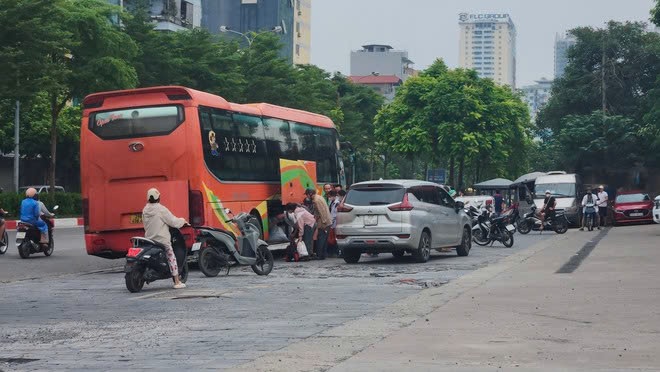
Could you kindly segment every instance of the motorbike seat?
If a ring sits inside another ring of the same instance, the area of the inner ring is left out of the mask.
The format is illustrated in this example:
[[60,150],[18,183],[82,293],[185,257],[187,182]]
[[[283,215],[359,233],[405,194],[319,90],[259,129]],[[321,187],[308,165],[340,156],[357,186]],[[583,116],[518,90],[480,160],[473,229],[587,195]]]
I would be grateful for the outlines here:
[[502,221],[507,217],[502,216],[501,217],[497,217],[492,219],[492,221],[493,223]]
[[36,226],[32,224],[27,222],[21,221],[19,221],[18,224],[19,226],[23,226],[29,228],[33,228]]
[[165,249],[165,246],[160,243],[153,240],[142,237],[132,237],[131,240],[132,241],[134,246],[139,246],[144,244],[148,244],[153,245],[162,249]]
[[236,235],[231,231],[217,228],[211,227],[206,227],[206,226],[202,228],[198,228],[201,230],[207,230],[219,232],[224,233],[230,235],[233,240],[237,240]]

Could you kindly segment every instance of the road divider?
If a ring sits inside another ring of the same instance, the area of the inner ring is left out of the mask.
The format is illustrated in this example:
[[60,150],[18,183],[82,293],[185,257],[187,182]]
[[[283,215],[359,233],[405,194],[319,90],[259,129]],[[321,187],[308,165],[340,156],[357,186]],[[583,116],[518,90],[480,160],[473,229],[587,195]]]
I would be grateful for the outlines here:
[[[59,228],[66,227],[76,227],[84,225],[84,219],[80,217],[81,218],[58,218],[54,219],[54,226]],[[8,230],[15,230],[17,225],[19,221],[17,220],[11,220],[5,221]]]

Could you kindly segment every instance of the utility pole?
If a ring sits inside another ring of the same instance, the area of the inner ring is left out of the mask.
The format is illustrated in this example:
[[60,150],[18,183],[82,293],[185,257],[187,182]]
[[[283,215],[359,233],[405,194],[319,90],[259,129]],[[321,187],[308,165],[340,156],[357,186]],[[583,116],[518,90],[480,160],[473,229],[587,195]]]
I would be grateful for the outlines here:
[[15,120],[14,143],[14,188],[17,193],[19,189],[19,177],[20,155],[19,148],[20,140],[19,136],[20,130],[19,132],[20,109],[20,101],[16,99]]
[[605,77],[606,53],[606,45],[607,29],[604,29],[602,40],[602,49],[601,72],[601,90],[602,94],[601,99],[603,117],[607,111],[606,88],[607,89]]

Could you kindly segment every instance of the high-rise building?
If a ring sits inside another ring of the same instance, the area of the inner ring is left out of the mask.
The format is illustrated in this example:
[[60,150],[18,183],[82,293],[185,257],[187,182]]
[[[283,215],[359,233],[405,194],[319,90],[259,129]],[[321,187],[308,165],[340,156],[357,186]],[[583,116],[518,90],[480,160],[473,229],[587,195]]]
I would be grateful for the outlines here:
[[575,44],[576,40],[573,36],[569,35],[561,36],[557,33],[555,38],[554,55],[554,78],[557,79],[562,77],[565,71],[565,69],[568,63],[568,52],[569,48]]
[[493,79],[497,83],[510,86],[515,89],[516,81],[516,28],[509,14],[476,14],[460,13],[459,18],[460,33],[459,40],[459,67],[477,70],[480,77]]
[[412,67],[413,63],[408,57],[408,52],[403,50],[395,50],[390,45],[376,44],[363,45],[361,50],[351,51],[350,62],[351,76],[368,76],[373,74],[383,76],[395,76],[404,81],[416,72]]
[[[202,17],[202,26],[212,33],[219,34],[221,25],[230,30],[245,34],[252,32],[257,33],[272,30],[276,27],[281,27],[280,38],[283,46],[280,52],[281,56],[292,63],[301,64],[310,64],[311,36],[311,0],[201,0],[204,11]],[[225,37],[240,37],[239,42],[246,42],[243,38],[231,32],[223,33]]]
[[550,98],[552,85],[553,81],[543,78],[536,81],[536,84],[522,87],[520,90],[523,94],[523,98],[528,105],[529,106],[531,119],[534,120],[541,109],[548,101]]
[[[149,3],[150,7],[149,12],[151,18],[156,24],[156,30],[167,31],[177,31],[189,29],[201,26],[202,14],[202,0],[151,0]],[[135,0],[107,0],[112,4],[130,8],[135,2]]]

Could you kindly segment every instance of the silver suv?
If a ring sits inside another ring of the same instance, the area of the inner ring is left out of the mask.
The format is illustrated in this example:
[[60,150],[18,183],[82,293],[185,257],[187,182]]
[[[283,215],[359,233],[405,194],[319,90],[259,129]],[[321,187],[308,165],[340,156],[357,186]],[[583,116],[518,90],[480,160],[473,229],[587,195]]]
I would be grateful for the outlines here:
[[464,212],[462,203],[455,201],[439,184],[414,180],[380,180],[359,183],[352,185],[343,202],[338,208],[336,234],[338,245],[342,249],[344,260],[348,263],[357,263],[362,253],[371,253],[390,252],[396,257],[401,257],[407,252],[411,253],[417,262],[426,262],[429,258],[432,249],[455,247],[458,256],[467,256],[471,247],[471,225],[469,217]]

